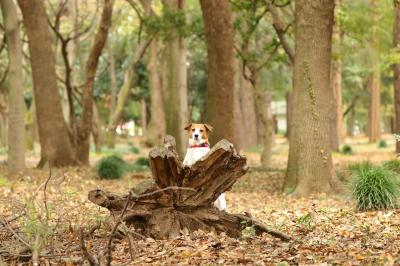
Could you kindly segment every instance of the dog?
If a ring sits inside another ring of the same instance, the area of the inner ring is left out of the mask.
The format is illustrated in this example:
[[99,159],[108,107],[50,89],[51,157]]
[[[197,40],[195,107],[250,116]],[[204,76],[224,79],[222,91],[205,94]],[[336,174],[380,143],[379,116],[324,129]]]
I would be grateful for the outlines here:
[[[199,123],[191,123],[184,128],[188,133],[189,143],[189,147],[187,150],[183,163],[184,166],[190,166],[192,165],[206,155],[210,150],[210,145],[208,139],[208,134],[214,129],[210,125],[202,123],[198,124]],[[221,210],[226,210],[226,204],[225,193],[222,193],[217,199],[214,203],[214,206]]]

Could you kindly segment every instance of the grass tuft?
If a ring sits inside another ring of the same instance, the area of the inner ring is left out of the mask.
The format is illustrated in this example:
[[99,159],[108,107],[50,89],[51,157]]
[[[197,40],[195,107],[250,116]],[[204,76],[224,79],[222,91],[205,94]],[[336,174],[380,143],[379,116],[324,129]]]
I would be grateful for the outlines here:
[[396,180],[395,173],[384,167],[374,166],[368,162],[364,162],[355,167],[354,166],[352,172],[354,179],[352,185],[352,193],[353,197],[356,201],[358,211],[369,211],[390,209],[396,207],[396,203],[399,193],[399,186]]

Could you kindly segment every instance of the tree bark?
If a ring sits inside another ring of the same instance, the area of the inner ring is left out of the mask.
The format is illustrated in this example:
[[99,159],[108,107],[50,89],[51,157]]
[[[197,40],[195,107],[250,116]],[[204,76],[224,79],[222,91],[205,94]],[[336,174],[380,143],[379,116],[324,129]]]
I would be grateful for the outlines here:
[[234,70],[234,34],[232,18],[229,2],[228,0],[200,0],[205,30],[205,36],[207,48],[208,62],[207,99],[206,117],[208,123],[214,126],[214,130],[211,136],[211,142],[215,142],[220,139],[225,138],[231,141],[236,145],[238,141],[235,132],[234,101],[234,79],[235,75]]
[[8,75],[9,83],[9,108],[8,131],[9,138],[8,143],[8,163],[10,172],[16,173],[25,170],[25,131],[24,114],[25,108],[24,97],[23,76],[22,61],[23,57],[21,40],[16,7],[12,0],[1,0],[0,2],[3,16],[6,39],[8,47],[9,71]]
[[93,43],[85,69],[85,83],[82,104],[83,111],[81,120],[78,128],[77,143],[77,157],[79,161],[85,164],[89,164],[90,135],[92,131],[93,117],[93,92],[95,77],[100,56],[106,43],[107,38],[112,19],[113,0],[105,0],[103,9],[97,34],[95,35]]
[[29,42],[30,59],[32,70],[35,98],[41,147],[41,159],[38,167],[43,166],[49,162],[55,167],[71,165],[75,165],[77,161],[72,148],[71,141],[67,125],[64,119],[62,111],[60,97],[57,85],[57,80],[55,68],[55,57],[52,48],[50,35],[47,22],[47,17],[44,2],[40,0],[17,0],[22,12],[24,23],[26,29]]
[[[164,80],[165,103],[164,108],[165,108],[166,132],[176,138],[177,149],[180,155],[185,154],[187,143],[187,136],[184,129],[188,122],[187,82],[186,44],[185,43],[184,37],[180,36],[176,29],[170,29],[171,33],[169,39],[166,40],[165,60],[167,65],[166,80]],[[163,2],[166,9],[179,11],[183,11],[184,7],[184,0],[165,0]]]
[[[340,52],[341,40],[341,32],[340,27],[337,20],[333,28],[333,51],[332,55],[333,59],[332,64],[331,81],[331,85],[333,89],[335,110],[332,121],[331,139],[332,143],[332,150],[336,151],[340,151],[340,145],[344,143],[343,113],[342,106],[342,82],[341,69],[342,71],[341,62]],[[340,4],[340,0],[335,0],[335,11],[337,11]]]
[[[150,121],[149,123],[145,141],[146,145],[151,146],[155,146],[161,139],[164,134],[165,136],[166,126],[164,108],[163,96],[160,73],[159,69],[158,60],[159,62],[158,53],[158,40],[155,38],[151,43],[149,49],[149,53],[148,58],[147,67],[149,74],[150,100]],[[140,0],[141,3],[144,9],[146,16],[150,17],[155,15],[152,10],[151,6],[152,0]]]
[[324,192],[331,193],[338,188],[338,179],[333,168],[330,138],[330,113],[334,109],[332,105],[333,91],[330,85],[331,55],[332,34],[334,7],[334,0],[309,1],[305,0],[295,0],[295,47],[293,105],[293,115],[290,139],[288,167],[284,185],[285,191],[289,192],[294,191],[295,196],[306,196],[311,194]]
[[147,129],[147,106],[146,101],[144,97],[142,97],[140,102],[141,104],[141,120],[142,134],[144,135],[146,133]]
[[[394,104],[395,110],[395,133],[400,135],[400,64],[394,64],[393,68],[394,78],[394,90],[395,100]],[[394,0],[394,9],[395,15],[393,36],[395,49],[399,50],[400,48],[400,0]],[[400,141],[396,141],[396,152],[400,154]]]
[[379,46],[378,25],[379,17],[378,8],[378,4],[377,0],[370,0],[370,4],[372,15],[373,25],[372,23],[371,48],[371,53],[372,71],[370,83],[370,96],[369,117],[368,134],[370,143],[376,142],[381,138],[380,115],[380,74],[379,51]]

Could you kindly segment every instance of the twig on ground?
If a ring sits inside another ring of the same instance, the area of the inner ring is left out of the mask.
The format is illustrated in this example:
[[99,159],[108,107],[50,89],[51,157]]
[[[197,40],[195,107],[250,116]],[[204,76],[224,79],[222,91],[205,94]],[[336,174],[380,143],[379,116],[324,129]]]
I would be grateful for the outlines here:
[[92,266],[98,266],[100,265],[98,259],[89,253],[86,247],[84,240],[84,232],[82,228],[80,230],[80,242],[81,248],[84,258],[88,260],[89,264]]
[[120,215],[113,228],[109,237],[107,246],[106,251],[106,265],[109,266],[111,265],[112,257],[112,249],[111,244],[112,246],[112,241],[118,228],[118,227],[123,220],[122,221],[124,214],[125,214],[129,203],[133,193],[129,192],[127,200],[123,210]]

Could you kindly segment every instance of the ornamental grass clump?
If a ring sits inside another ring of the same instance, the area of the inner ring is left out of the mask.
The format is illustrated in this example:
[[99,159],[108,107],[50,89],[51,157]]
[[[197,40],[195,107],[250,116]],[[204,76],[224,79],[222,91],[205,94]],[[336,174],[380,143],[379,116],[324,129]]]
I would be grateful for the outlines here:
[[352,194],[357,204],[357,211],[366,211],[383,210],[395,208],[399,193],[399,185],[396,181],[396,174],[384,167],[374,166],[368,163],[358,165],[360,166],[356,168],[352,172],[354,179],[352,186]]

